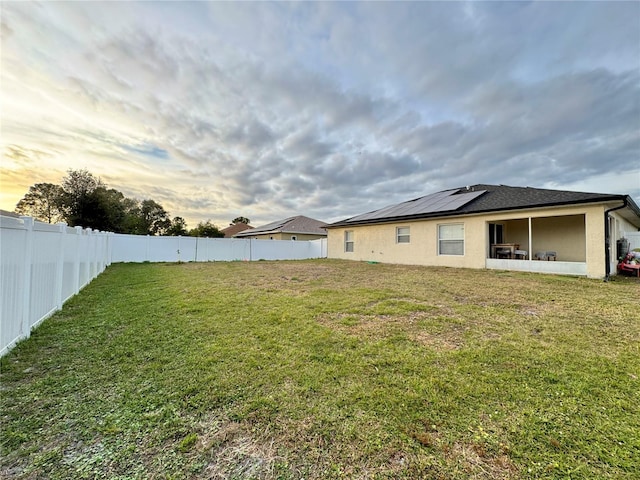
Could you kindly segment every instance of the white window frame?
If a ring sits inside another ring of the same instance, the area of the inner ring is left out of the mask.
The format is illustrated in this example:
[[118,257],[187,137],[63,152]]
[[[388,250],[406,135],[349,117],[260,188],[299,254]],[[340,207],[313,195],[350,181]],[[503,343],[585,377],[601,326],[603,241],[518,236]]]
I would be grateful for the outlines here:
[[[410,227],[408,226],[398,226],[400,227],[396,227],[396,243],[399,244],[409,244],[410,242]],[[401,230],[405,231],[401,233]]]
[[344,233],[344,251],[347,253],[353,253],[354,251],[354,239],[353,230],[345,230]]
[[[465,232],[464,223],[449,223],[447,224],[438,224],[437,235],[438,255],[449,256],[465,256]],[[443,241],[458,242],[462,242],[462,253],[442,253],[442,249],[441,246]],[[447,227],[461,227],[461,238],[442,238],[442,230]]]

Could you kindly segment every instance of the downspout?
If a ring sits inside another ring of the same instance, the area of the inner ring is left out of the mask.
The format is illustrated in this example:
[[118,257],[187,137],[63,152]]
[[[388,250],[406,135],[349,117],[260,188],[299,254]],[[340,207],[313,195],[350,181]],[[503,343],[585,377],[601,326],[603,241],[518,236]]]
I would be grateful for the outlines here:
[[610,277],[610,242],[609,219],[609,213],[626,207],[628,206],[627,199],[625,196],[623,199],[623,205],[609,209],[604,212],[605,242],[605,275],[604,282],[609,281]]

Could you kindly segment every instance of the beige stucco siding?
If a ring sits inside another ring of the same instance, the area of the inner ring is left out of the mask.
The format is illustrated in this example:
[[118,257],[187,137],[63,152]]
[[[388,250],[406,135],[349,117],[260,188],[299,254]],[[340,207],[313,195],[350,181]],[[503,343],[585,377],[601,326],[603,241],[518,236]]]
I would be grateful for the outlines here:
[[[469,268],[483,268],[485,256],[484,249],[484,221],[479,218],[465,218],[464,220],[458,219],[443,219],[439,221],[421,221],[332,229],[328,229],[328,257],[333,258],[338,258],[362,261],[376,261],[389,263],[464,267]],[[438,228],[440,224],[446,225],[453,224],[463,224],[465,228],[464,235],[464,255],[438,255]],[[396,243],[396,227],[410,227],[410,243]],[[344,237],[345,230],[353,231],[354,252],[345,252]]]
[[[529,251],[529,222],[532,227],[532,246],[530,254],[539,251],[557,251],[559,261],[586,263],[588,277],[603,277],[605,270],[604,247],[604,205],[584,205],[578,206],[516,211],[395,223],[361,226],[333,228],[328,229],[328,257],[335,258],[393,263],[474,268],[485,268],[490,249],[488,223],[501,223],[504,227],[504,243],[519,243],[521,249]],[[438,255],[438,225],[462,223],[464,227],[464,255]],[[396,227],[410,227],[410,243],[396,243]],[[353,231],[354,252],[345,252],[344,235],[345,230]]]

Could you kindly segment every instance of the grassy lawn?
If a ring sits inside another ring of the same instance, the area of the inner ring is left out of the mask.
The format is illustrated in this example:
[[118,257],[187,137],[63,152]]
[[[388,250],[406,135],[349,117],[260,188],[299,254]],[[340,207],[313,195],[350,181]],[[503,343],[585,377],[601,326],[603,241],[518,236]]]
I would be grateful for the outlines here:
[[638,479],[640,460],[640,281],[628,278],[610,282],[557,276],[319,260],[315,261],[187,264],[118,264],[111,267],[1,361],[0,476],[10,478],[77,478],[346,479],[401,478],[449,479],[592,478]]

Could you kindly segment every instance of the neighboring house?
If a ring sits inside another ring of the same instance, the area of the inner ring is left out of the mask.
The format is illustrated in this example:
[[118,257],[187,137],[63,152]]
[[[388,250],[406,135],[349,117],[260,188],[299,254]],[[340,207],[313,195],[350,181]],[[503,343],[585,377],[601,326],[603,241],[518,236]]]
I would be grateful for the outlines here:
[[640,209],[629,196],[490,185],[476,185],[439,192],[327,225],[328,237],[328,257],[363,261],[473,268],[483,268],[569,274],[600,278],[616,273],[617,257],[617,243],[626,233],[640,231]]
[[314,240],[328,237],[325,229],[326,223],[304,216],[295,216],[271,223],[238,233],[233,237],[238,238],[269,239],[276,240]]
[[16,218],[20,218],[21,215],[14,212],[7,211],[2,209],[0,209],[0,216],[11,217]]
[[241,232],[250,229],[255,228],[245,223],[236,223],[229,226],[219,231],[224,234],[224,238],[230,238]]

